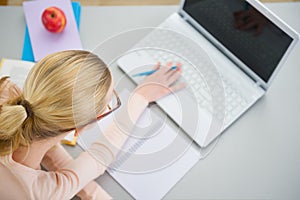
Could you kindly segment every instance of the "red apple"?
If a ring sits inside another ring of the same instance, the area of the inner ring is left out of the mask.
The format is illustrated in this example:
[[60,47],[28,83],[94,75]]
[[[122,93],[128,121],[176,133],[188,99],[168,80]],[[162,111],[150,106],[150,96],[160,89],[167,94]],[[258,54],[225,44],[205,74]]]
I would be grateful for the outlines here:
[[67,20],[66,19],[64,12],[60,9],[56,7],[49,7],[45,9],[42,15],[42,22],[45,28],[49,31],[55,33],[59,33],[63,31],[66,25]]

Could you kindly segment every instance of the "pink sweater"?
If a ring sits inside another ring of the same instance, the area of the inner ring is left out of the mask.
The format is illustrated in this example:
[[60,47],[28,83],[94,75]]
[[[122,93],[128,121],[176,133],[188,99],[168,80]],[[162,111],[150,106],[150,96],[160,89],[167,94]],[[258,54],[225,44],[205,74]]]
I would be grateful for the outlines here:
[[[46,200],[51,199],[55,200],[70,199],[77,194],[83,199],[113,199],[93,180],[104,173],[108,166],[115,158],[119,150],[125,142],[128,136],[122,132],[116,124],[111,124],[104,133],[102,138],[94,142],[88,151],[80,154],[74,161],[61,145],[57,145],[47,152],[41,164],[49,171],[38,170],[32,169],[14,161],[11,154],[9,155],[0,157],[0,199],[10,200],[19,199],[41,199]],[[122,107],[120,114],[125,121],[122,127],[131,130],[133,125],[147,106],[148,102],[141,95],[134,94],[128,104]],[[126,122],[129,118],[131,121]]]

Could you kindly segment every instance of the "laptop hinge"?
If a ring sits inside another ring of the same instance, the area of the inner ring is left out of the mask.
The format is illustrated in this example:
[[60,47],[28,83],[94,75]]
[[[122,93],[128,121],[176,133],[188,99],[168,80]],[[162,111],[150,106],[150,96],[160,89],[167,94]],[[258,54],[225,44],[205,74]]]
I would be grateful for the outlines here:
[[[256,87],[261,87],[264,91],[265,89],[259,81],[256,81],[255,84]],[[249,77],[250,77],[250,76],[249,75]]]
[[[259,81],[256,81],[256,85],[255,83],[256,86],[261,88],[265,91],[267,91],[267,88],[262,85]],[[248,74],[248,76],[249,76],[249,75]]]

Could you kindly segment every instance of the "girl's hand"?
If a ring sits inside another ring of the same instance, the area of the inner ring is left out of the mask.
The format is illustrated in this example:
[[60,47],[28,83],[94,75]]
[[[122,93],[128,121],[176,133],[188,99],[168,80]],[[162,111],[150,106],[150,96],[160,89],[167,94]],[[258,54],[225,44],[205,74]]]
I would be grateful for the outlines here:
[[138,86],[135,90],[135,92],[141,95],[147,99],[149,103],[150,103],[155,101],[169,94],[177,91],[185,87],[186,83],[176,83],[176,82],[179,78],[182,72],[182,67],[181,63],[176,63],[176,67],[178,67],[174,70],[170,68],[173,66],[172,62],[168,62],[166,66],[161,66],[159,62],[158,64],[153,68],[159,70],[157,71],[151,75],[147,76]]

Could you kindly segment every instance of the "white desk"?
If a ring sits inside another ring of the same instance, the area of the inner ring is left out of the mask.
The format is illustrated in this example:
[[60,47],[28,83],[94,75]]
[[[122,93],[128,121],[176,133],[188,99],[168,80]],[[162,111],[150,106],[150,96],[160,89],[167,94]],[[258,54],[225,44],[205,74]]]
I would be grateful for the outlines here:
[[[262,99],[239,120],[225,132],[216,148],[211,155],[196,165],[167,195],[165,199],[300,199],[300,87],[300,46],[299,44],[276,78],[266,96]],[[98,44],[110,36],[132,28],[157,25],[170,14],[177,10],[177,6],[143,6],[135,7],[83,7],[81,21],[81,37],[85,49],[91,50]],[[0,25],[1,29],[0,46],[0,57],[17,58],[21,57],[25,23],[22,7],[0,7]],[[266,5],[287,22],[300,33],[300,3],[273,3]],[[131,197],[106,173],[96,180],[116,199],[131,199]],[[67,148],[73,155],[77,155],[81,150],[77,148]]]

